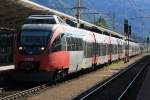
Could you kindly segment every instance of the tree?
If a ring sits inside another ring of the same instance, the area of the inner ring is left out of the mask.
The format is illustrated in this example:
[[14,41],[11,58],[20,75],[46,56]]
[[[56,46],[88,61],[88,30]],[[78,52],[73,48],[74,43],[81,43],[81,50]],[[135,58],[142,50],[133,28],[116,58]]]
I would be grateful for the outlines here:
[[107,28],[107,23],[105,19],[101,17],[95,22],[96,25],[104,28]]

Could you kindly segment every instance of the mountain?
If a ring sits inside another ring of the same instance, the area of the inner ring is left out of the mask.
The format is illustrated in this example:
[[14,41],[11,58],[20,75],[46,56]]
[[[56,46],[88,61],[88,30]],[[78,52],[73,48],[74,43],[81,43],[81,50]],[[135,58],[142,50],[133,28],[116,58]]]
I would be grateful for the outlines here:
[[71,8],[76,6],[76,0],[32,0],[32,1],[45,6],[50,8],[58,10],[63,12],[67,12],[67,8]]

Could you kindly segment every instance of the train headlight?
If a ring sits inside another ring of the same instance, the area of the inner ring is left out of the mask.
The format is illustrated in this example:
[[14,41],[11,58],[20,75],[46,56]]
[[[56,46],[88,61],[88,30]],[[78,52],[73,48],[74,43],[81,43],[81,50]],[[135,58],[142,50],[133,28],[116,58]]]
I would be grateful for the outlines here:
[[45,51],[45,47],[41,47],[42,52],[44,49]]
[[21,46],[20,45],[19,50],[23,50],[23,47]]

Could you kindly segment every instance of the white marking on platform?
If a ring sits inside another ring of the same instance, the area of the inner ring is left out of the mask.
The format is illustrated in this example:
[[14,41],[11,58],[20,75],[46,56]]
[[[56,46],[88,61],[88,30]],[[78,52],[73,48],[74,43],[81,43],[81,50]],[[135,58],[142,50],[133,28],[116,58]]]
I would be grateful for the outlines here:
[[11,65],[7,66],[2,66],[0,67],[0,71],[4,71],[12,69],[14,69],[14,65]]

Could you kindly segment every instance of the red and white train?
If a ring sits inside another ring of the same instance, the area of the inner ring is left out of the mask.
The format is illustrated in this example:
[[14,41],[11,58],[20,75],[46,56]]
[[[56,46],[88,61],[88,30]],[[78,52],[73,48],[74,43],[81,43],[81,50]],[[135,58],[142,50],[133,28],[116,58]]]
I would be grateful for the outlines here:
[[[22,31],[19,36],[17,43],[15,59],[15,74],[12,75],[13,78],[26,81],[26,80],[37,81],[46,81],[52,79],[52,78],[56,79],[67,74],[79,71],[83,69],[85,69],[93,67],[93,68],[97,66],[98,65],[107,63],[116,60],[121,59],[125,57],[126,47],[126,43],[123,36],[114,37],[110,35],[106,35],[102,33],[97,33],[82,29],[77,28],[64,24],[64,22],[59,18],[46,15],[36,16],[35,15],[29,17],[27,23],[23,25],[22,30]],[[140,52],[140,45],[137,43],[130,41],[129,52],[129,56],[133,56],[139,54]],[[111,31],[107,30],[106,29],[105,33],[112,34]]]

